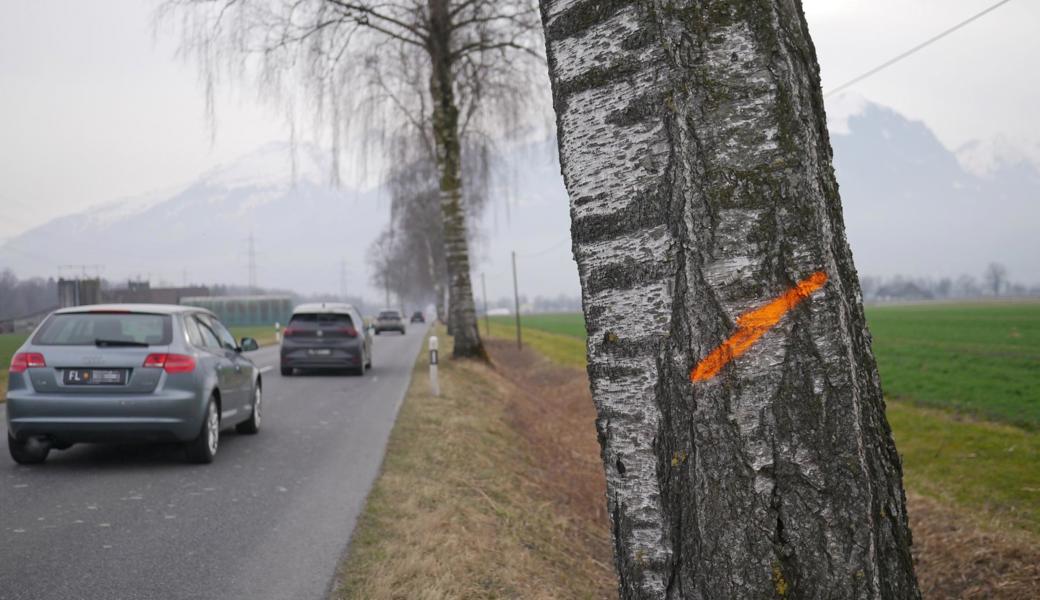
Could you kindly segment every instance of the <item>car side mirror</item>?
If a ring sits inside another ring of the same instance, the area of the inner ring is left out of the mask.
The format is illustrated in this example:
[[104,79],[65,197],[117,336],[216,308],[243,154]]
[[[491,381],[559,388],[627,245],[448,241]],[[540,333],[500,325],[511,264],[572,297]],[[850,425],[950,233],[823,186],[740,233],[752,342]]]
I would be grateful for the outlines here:
[[259,349],[259,345],[257,341],[253,338],[249,337],[243,337],[241,340],[240,347],[242,352],[246,352],[255,351]]

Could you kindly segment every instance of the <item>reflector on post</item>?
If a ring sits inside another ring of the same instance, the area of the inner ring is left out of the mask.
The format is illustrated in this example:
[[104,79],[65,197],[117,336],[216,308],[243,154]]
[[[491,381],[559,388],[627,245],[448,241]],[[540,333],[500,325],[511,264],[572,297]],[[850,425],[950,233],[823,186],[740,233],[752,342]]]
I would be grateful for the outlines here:
[[429,353],[430,375],[431,394],[434,396],[439,396],[439,384],[437,375],[438,355],[438,338],[435,336],[431,336],[428,343]]

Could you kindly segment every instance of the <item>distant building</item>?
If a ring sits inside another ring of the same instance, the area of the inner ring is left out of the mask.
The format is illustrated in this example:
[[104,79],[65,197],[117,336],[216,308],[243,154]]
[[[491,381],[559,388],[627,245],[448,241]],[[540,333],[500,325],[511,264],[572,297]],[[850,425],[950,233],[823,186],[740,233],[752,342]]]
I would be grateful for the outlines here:
[[199,307],[210,310],[225,324],[231,326],[247,326],[272,325],[277,322],[284,325],[291,315],[294,304],[293,298],[286,296],[207,296],[203,297],[185,297],[180,299],[179,304]]
[[188,297],[205,297],[210,295],[210,290],[205,286],[171,287],[152,288],[149,281],[129,281],[127,287],[106,289],[103,293],[104,301],[110,303],[130,303],[169,304],[173,305],[180,304],[182,299]]
[[58,282],[58,304],[61,308],[101,303],[101,282],[99,278],[87,279],[69,279],[61,278]]

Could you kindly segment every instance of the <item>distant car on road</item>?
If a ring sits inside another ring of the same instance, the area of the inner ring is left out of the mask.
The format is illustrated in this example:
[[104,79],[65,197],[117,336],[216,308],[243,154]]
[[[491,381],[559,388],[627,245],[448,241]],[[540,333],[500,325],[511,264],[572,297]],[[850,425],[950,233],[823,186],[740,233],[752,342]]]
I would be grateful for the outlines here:
[[372,368],[372,342],[371,337],[358,310],[351,305],[340,303],[316,303],[297,306],[282,335],[280,368],[282,376],[291,376],[295,369],[349,369],[363,376],[366,368]]
[[425,314],[421,311],[415,311],[411,317],[410,322],[413,323],[425,323]]
[[212,462],[217,452],[221,430],[233,426],[241,433],[258,433],[262,417],[262,381],[259,369],[243,353],[259,348],[251,337],[238,342],[210,311],[186,306],[126,304],[84,306],[59,310],[49,315],[12,357],[7,396],[8,445],[12,459],[21,464],[42,463],[52,449],[64,450],[79,442],[172,441],[183,443],[189,460],[200,463]]
[[374,329],[377,335],[385,331],[399,331],[402,335],[406,334],[406,327],[401,312],[393,309],[385,309],[380,312],[375,322]]

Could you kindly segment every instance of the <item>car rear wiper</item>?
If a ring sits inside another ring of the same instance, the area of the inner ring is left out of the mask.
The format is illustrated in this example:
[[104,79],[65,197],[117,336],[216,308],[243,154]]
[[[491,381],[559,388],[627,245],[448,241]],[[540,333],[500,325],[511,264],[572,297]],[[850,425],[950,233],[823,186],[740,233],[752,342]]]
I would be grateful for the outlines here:
[[126,340],[117,340],[95,339],[95,345],[99,347],[149,347],[149,344],[141,342]]

